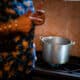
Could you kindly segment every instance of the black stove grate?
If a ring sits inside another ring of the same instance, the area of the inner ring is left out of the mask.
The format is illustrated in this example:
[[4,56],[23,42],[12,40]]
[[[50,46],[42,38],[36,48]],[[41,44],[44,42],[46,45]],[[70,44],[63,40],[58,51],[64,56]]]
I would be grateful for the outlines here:
[[52,73],[63,75],[69,76],[76,77],[80,78],[80,58],[72,57],[71,56],[68,62],[68,63],[60,65],[51,65],[47,63],[42,59],[42,55],[40,54],[36,55],[38,56],[38,59],[36,63],[36,69],[43,72],[48,73],[54,74]]

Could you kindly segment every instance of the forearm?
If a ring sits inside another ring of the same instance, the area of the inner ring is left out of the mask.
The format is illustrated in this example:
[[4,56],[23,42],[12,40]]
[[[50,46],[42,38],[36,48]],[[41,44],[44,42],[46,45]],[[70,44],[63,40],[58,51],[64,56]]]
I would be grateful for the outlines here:
[[11,20],[7,22],[3,23],[0,24],[0,32],[4,33],[2,32],[6,33],[11,32],[16,32],[17,31],[25,33],[29,32],[32,26],[32,23],[30,19],[24,15],[22,16],[21,16],[18,18],[14,20]]

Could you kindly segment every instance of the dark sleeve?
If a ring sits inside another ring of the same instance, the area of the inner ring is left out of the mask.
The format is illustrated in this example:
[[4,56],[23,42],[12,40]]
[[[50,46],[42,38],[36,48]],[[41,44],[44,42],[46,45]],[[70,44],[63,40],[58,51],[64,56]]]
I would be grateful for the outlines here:
[[9,20],[10,18],[14,19],[18,17],[18,15],[17,14],[13,14],[7,13],[5,9],[8,8],[12,8],[12,4],[10,4],[11,1],[4,2],[3,0],[0,0],[0,22],[5,22]]
[[0,21],[2,21],[6,20],[5,16],[6,12],[5,14],[6,2],[5,4],[3,0],[0,0]]

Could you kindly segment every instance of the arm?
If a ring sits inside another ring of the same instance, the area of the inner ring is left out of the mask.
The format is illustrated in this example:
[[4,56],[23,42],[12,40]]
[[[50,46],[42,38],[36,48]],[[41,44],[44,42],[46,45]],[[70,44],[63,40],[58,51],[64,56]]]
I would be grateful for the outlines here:
[[9,8],[5,8],[7,9],[5,10],[7,13],[15,15],[16,13],[13,9]]
[[[28,7],[28,12],[27,14],[29,17],[35,25],[40,25],[44,23],[45,21],[45,11],[41,9],[43,6],[41,3],[37,6],[40,7],[38,9],[40,10],[35,10],[34,7],[33,2],[34,1],[30,0],[25,1],[27,0],[23,0],[23,4],[27,7]],[[28,13],[30,13],[31,11],[32,12],[31,16],[30,14],[28,15]],[[29,11],[30,11],[30,12],[29,12]]]
[[30,30],[32,26],[32,22],[29,18],[24,15],[21,16],[14,20],[10,20],[10,21],[3,23],[5,22],[1,23],[0,24],[0,32],[4,34],[6,34],[10,32],[19,32],[28,33]]
[[[16,5],[17,8],[16,9],[18,13],[17,13],[18,15],[22,15],[22,13],[25,14],[27,12],[27,15],[35,25],[40,25],[43,24],[45,22],[45,12],[43,10],[42,11],[40,7],[42,7],[41,3],[40,5],[38,5],[39,6],[39,10],[37,10],[35,12],[34,5],[33,5],[33,1],[32,0],[23,0],[23,5],[22,5],[22,3],[20,3],[21,4],[20,7],[24,5],[24,8],[22,7],[21,11],[17,6],[19,6],[18,4]],[[9,9],[6,10],[7,12],[10,12],[10,13],[15,14],[15,12],[13,10]],[[30,15],[30,12],[31,12],[31,15]],[[25,11],[23,12],[23,10]],[[29,11],[31,11],[29,12]],[[24,9],[25,9],[25,10]],[[20,11],[20,12],[19,11]]]

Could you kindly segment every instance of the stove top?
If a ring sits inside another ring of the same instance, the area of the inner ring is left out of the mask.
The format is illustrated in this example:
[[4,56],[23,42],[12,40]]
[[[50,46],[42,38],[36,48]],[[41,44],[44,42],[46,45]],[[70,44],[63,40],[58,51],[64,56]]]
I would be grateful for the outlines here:
[[72,57],[71,56],[68,62],[68,63],[61,65],[53,65],[53,66],[45,62],[42,58],[42,57],[41,53],[37,55],[38,57],[38,61],[36,63],[36,69],[34,70],[41,72],[45,74],[49,74],[52,75],[54,74],[58,75],[56,74],[69,77],[77,78],[80,79],[80,58]]

